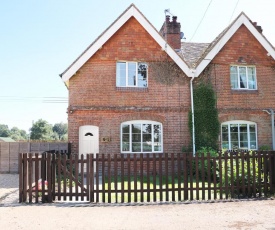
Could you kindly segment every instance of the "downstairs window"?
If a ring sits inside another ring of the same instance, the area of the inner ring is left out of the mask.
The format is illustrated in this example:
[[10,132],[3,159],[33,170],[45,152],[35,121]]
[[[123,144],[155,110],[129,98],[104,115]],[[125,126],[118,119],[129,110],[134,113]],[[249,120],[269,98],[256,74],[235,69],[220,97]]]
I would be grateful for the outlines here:
[[128,121],[121,124],[121,153],[158,153],[162,152],[163,147],[162,143],[162,124],[158,122],[145,120],[136,120],[132,121]]

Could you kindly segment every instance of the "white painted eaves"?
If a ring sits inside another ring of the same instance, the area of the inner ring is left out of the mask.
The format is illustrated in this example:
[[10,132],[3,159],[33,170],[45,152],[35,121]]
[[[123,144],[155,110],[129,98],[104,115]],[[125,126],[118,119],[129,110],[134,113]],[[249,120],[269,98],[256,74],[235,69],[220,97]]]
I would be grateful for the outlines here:
[[268,41],[252,24],[250,19],[243,13],[241,13],[237,19],[223,35],[203,59],[197,66],[195,70],[194,76],[197,78],[206,67],[214,58],[228,41],[235,33],[240,27],[241,25],[245,25],[247,28],[255,37],[259,42],[266,50],[269,55],[273,57],[274,61],[275,59],[275,51],[271,44]]
[[133,16],[145,29],[155,40],[161,47],[182,70],[187,76],[192,77],[191,71],[189,67],[177,53],[168,45],[164,39],[158,32],[143,15],[133,4],[104,32],[94,43],[92,43],[89,47],[60,75],[65,83],[66,82],[94,55],[125,23]]

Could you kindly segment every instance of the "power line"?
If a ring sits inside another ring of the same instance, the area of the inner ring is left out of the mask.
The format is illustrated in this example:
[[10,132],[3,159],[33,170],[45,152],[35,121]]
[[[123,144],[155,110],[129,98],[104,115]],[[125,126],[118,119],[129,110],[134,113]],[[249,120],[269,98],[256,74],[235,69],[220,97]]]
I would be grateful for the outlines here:
[[66,97],[43,97],[25,96],[0,96],[0,102],[22,102],[29,103],[33,102],[37,103],[68,103],[68,98]]
[[237,0],[237,1],[234,8],[231,16],[229,22],[230,23],[234,14],[236,9],[239,2],[239,0]]
[[195,35],[204,18],[208,10],[210,5],[211,5],[212,1],[213,0],[210,0],[210,1],[205,11],[203,16],[196,29],[194,33],[189,41],[190,43],[191,41]]

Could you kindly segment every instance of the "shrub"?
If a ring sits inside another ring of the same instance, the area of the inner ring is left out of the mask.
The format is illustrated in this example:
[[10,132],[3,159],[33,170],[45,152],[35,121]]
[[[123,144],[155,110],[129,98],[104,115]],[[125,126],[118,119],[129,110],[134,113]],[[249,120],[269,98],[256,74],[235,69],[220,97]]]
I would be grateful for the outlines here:
[[[217,172],[219,183],[221,183],[222,187],[226,186],[226,177],[227,179],[227,186],[229,187],[233,186],[235,187],[234,192],[236,194],[240,194],[241,192],[243,196],[249,196],[248,191],[248,187],[252,187],[254,182],[255,184],[256,188],[260,182],[258,176],[260,172],[258,160],[256,159],[252,159],[252,155],[256,154],[251,152],[253,151],[250,151],[243,153],[245,157],[243,158],[237,158],[236,160],[236,156],[240,156],[240,152],[234,153],[229,153],[234,155],[233,165],[231,165],[229,157],[231,156],[227,155],[229,159],[224,159],[221,161],[222,173],[220,173],[219,169],[220,169],[218,160],[217,162]],[[243,186],[243,182],[244,183],[245,191],[242,191]],[[237,185],[239,185],[239,192],[236,188]],[[255,165],[255,169],[254,171],[253,164],[253,160]],[[227,165],[227,169],[225,172],[226,164]],[[224,154],[229,154],[226,151]],[[253,177],[255,177],[255,182],[253,179]],[[242,161],[243,163],[243,168],[242,165]],[[252,192],[252,188],[250,191]],[[244,181],[243,180],[244,177]]]
[[[209,152],[211,158],[212,157],[217,157],[218,155],[217,151],[216,151],[210,147],[202,147],[198,152],[197,150],[196,156],[200,157],[204,156],[204,160],[203,162],[200,158],[198,161],[198,165],[199,179],[202,179],[202,169],[204,169],[204,173],[205,177],[204,179],[208,178],[208,165],[207,156]],[[212,181],[213,179],[213,173],[215,169],[213,167],[213,162],[211,159],[210,163],[209,168],[210,166],[210,177]],[[196,164],[197,163],[193,162],[193,166],[194,174],[196,174]]]

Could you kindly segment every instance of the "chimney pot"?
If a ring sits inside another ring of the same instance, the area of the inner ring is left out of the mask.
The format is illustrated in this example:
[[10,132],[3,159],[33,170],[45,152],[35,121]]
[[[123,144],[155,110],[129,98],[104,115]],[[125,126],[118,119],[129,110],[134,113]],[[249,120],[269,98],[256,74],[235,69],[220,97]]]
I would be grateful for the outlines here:
[[166,22],[170,22],[170,16],[168,15],[166,15]]
[[175,23],[177,22],[177,16],[173,16],[172,19],[174,24]]

